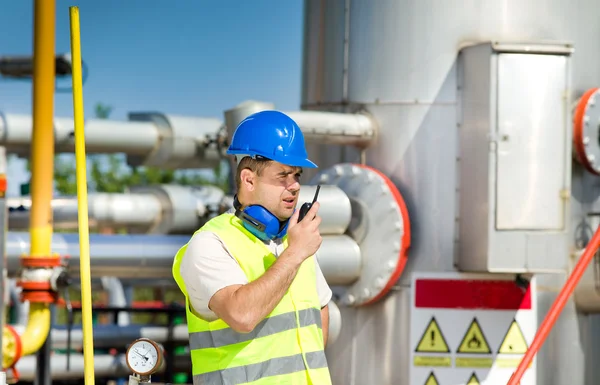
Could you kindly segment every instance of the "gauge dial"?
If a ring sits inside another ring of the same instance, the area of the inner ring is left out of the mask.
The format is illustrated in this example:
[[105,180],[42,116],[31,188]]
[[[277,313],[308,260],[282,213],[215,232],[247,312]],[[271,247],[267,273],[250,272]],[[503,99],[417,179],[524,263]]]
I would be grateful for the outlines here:
[[155,372],[160,366],[162,362],[162,351],[156,342],[146,338],[140,338],[132,343],[129,347],[126,354],[126,361],[131,371],[140,375],[149,375]]

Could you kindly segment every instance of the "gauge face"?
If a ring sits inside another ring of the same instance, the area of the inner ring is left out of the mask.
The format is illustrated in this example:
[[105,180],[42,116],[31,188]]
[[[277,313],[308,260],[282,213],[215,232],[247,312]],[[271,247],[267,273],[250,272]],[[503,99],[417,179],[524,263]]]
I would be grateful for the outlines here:
[[127,351],[126,356],[126,360],[129,367],[135,373],[142,375],[147,375],[152,373],[157,370],[161,362],[161,353],[156,343],[148,339],[139,339],[134,341]]

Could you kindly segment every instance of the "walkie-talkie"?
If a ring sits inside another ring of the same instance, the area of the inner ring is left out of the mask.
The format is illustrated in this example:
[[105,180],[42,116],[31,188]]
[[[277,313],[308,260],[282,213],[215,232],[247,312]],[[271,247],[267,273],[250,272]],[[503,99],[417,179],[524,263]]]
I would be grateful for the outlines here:
[[300,222],[311,208],[312,206],[317,200],[320,189],[320,185],[317,185],[316,191],[312,202],[306,202],[301,206],[298,219],[298,222]]

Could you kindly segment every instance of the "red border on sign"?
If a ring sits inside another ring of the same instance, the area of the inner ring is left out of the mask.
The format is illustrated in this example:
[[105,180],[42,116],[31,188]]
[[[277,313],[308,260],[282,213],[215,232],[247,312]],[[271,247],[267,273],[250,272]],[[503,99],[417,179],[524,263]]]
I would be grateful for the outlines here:
[[420,308],[472,309],[509,310],[531,310],[531,299],[530,284],[526,289],[519,286],[514,281],[496,280],[421,279],[417,279],[415,285],[415,307]]

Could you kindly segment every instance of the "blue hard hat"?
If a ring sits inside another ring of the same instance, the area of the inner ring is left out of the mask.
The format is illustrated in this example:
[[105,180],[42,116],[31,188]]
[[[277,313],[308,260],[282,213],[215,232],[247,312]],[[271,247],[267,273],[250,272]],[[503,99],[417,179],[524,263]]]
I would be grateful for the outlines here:
[[266,110],[249,115],[239,124],[234,133],[227,154],[235,155],[267,158],[289,166],[296,166],[316,169],[317,165],[308,159],[303,133],[295,121],[280,111]]

